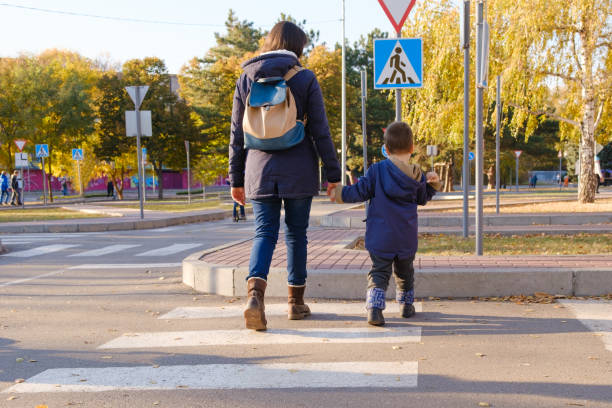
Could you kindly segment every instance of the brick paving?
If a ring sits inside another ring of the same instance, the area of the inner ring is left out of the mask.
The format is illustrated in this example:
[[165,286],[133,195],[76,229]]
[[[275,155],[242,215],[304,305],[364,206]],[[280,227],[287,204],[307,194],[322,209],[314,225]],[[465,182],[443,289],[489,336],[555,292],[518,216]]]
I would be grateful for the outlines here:
[[[441,268],[462,270],[543,268],[562,269],[568,268],[575,269],[591,269],[612,268],[612,255],[600,255],[553,256],[535,255],[513,256],[416,256],[415,267],[421,269]],[[344,248],[366,231],[356,230],[317,229],[309,231],[308,260],[307,269],[312,270],[369,270],[371,263],[367,251],[346,249]],[[248,266],[252,241],[247,241],[206,255],[201,259],[208,263],[241,267]],[[286,259],[287,255],[284,243],[284,235],[281,233],[272,263],[272,267],[286,267]]]

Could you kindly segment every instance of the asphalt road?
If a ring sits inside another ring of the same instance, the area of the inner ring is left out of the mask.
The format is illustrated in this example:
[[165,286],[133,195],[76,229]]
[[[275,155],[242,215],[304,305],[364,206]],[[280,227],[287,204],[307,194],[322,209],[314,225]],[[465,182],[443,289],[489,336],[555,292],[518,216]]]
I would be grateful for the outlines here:
[[569,406],[612,407],[612,301],[569,301],[564,303],[520,305],[508,302],[488,302],[469,300],[427,300],[419,304],[420,311],[412,320],[399,319],[393,302],[385,313],[388,323],[383,329],[366,326],[362,304],[325,300],[313,301],[313,317],[305,321],[286,321],[282,299],[267,299],[269,328],[267,333],[244,332],[240,310],[244,299],[197,294],[181,283],[180,261],[191,252],[250,237],[253,224],[223,221],[145,231],[81,234],[48,234],[1,236],[10,253],[0,256],[0,407],[193,407],[565,407]]

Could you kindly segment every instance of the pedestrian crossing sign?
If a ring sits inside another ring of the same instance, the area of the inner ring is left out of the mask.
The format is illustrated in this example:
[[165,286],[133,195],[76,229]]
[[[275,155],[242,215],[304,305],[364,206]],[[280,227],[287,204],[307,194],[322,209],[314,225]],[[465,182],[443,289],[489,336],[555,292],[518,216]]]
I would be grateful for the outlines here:
[[391,39],[376,39],[374,42],[374,89],[418,88],[422,87],[423,75],[423,54],[422,39],[418,38],[395,38]]
[[72,159],[78,161],[82,161],[83,159],[83,150],[80,148],[76,148],[72,149]]
[[35,147],[36,157],[38,158],[49,157],[49,153],[48,144],[37,144]]

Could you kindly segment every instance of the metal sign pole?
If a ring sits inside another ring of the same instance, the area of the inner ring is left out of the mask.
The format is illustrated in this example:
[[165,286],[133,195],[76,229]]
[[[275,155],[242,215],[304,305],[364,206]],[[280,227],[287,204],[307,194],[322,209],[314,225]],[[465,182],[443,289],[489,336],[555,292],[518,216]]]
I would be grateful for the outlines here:
[[79,181],[80,195],[83,199],[84,197],[84,188],[81,177],[80,165],[80,161],[78,159],[77,162],[77,169]]
[[515,169],[516,177],[515,176],[516,183],[516,191],[519,192],[519,155],[516,155],[515,153],[516,159],[516,171]]
[[496,181],[496,214],[500,214],[500,147],[500,125],[502,116],[501,95],[501,79],[499,75],[497,77],[497,84],[496,107],[497,111],[496,126],[496,162],[495,167],[496,171],[495,175]]
[[43,203],[46,207],[47,203],[47,179],[45,171],[45,164],[44,157],[41,157],[42,161],[42,165],[43,185]]
[[21,186],[19,187],[18,188],[22,191],[18,192],[18,197],[20,197],[21,201],[22,208],[25,208],[25,184],[23,168],[21,168],[20,171]]
[[[137,159],[139,183],[138,187],[140,194],[139,193],[140,211],[140,218],[143,219],[144,217],[144,193],[143,182],[142,155],[140,143],[141,133],[141,124],[139,108],[138,104],[135,104],[136,119],[137,129],[136,139],[137,145]],[[140,87],[136,87],[135,91],[136,93],[136,100],[140,101]]]
[[[402,91],[401,89],[396,89],[395,92],[396,104],[395,121],[401,121],[402,119],[402,103],[401,99]],[[396,38],[401,38],[401,31],[397,31],[396,34]]]
[[363,149],[363,171],[365,176],[368,168],[367,147],[367,139],[366,116],[366,108],[367,90],[367,86],[366,71],[362,69],[361,74],[361,96],[362,118],[362,127]]
[[186,140],[185,143],[186,152],[187,160],[187,183],[188,199],[188,203],[191,204],[191,191],[190,187],[191,183],[190,170],[190,156],[189,141]]
[[562,181],[562,151],[560,151],[558,156],[559,158],[559,191],[561,191]]
[[463,3],[463,19],[462,24],[463,34],[461,39],[464,52],[464,107],[463,111],[464,117],[463,144],[463,174],[462,178],[463,182],[463,218],[462,222],[463,230],[463,237],[467,238],[469,234],[469,200],[470,178],[470,162],[468,158],[469,152],[469,113],[470,109],[469,98],[470,87],[469,83],[470,77],[470,46],[469,42],[470,36],[470,1],[468,0]]
[[476,193],[475,202],[476,209],[475,213],[476,255],[480,257],[483,253],[482,243],[483,223],[483,158],[483,98],[483,94],[484,90],[481,84],[482,71],[481,67],[483,63],[483,53],[482,46],[483,42],[484,10],[484,1],[480,0],[477,4],[477,34],[476,67],[476,133],[475,182],[476,186],[475,193]]

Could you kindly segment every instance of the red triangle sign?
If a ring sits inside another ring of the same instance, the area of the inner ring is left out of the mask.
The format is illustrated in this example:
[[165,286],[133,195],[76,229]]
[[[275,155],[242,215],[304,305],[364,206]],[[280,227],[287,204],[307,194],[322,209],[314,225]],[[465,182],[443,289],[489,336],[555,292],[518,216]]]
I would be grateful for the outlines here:
[[394,28],[395,28],[396,33],[400,33],[404,23],[412,9],[416,1],[417,0],[379,0],[379,2]]
[[521,150],[515,150],[514,152],[517,158],[520,157],[520,156],[522,152]]
[[19,152],[23,152],[22,151],[24,147],[27,142],[26,140],[21,139],[17,139],[15,140],[14,141],[15,145],[16,145]]

